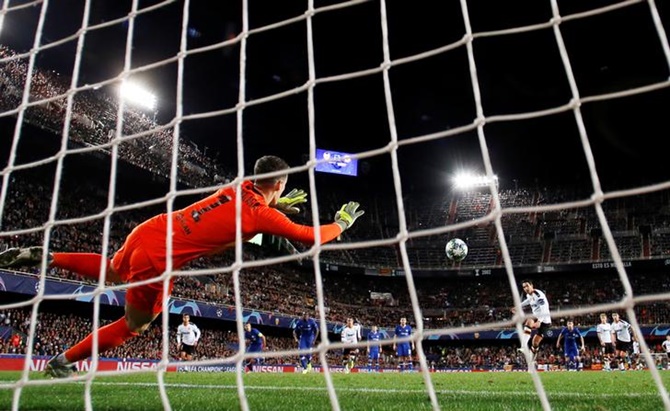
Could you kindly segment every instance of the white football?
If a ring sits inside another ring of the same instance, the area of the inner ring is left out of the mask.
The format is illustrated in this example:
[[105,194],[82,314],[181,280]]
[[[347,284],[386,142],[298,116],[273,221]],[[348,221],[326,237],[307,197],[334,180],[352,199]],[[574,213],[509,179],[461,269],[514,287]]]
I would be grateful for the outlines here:
[[466,243],[462,240],[458,238],[453,238],[447,242],[445,249],[446,254],[449,259],[456,262],[459,262],[466,258],[468,251],[468,247]]

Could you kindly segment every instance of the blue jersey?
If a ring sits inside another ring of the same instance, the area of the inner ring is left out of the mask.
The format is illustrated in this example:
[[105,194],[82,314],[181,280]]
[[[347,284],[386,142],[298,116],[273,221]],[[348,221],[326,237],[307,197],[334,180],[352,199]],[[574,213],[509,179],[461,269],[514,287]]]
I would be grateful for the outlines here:
[[395,336],[399,338],[404,337],[409,337],[412,333],[412,329],[410,325],[405,325],[404,327],[400,325],[397,325],[395,329]]
[[[396,355],[399,357],[407,357],[411,356],[410,342],[399,342],[396,346]],[[404,325],[406,326],[397,325],[395,331],[395,336],[399,338],[411,336],[412,332],[412,329],[410,325]]]
[[566,327],[562,329],[561,334],[560,334],[564,340],[564,355],[567,357],[577,357],[580,343],[577,342],[582,340],[580,338],[581,335],[579,329],[575,327],[571,330]]
[[379,360],[380,354],[380,346],[379,342],[381,339],[381,333],[377,332],[369,332],[367,336],[367,340],[369,341],[369,345],[368,358],[371,360]]
[[370,346],[370,352],[379,352],[380,348],[380,346],[379,342],[381,339],[381,333],[379,332],[369,332],[367,338],[367,339],[370,343],[369,348]]
[[319,329],[316,321],[312,318],[308,318],[307,320],[301,319],[297,320],[295,327],[295,331],[296,335],[299,339],[299,348],[312,348],[315,338],[318,333]]
[[245,331],[245,338],[248,342],[247,352],[257,352],[262,351],[262,334],[259,330],[252,328],[251,331]]
[[561,333],[563,340],[565,349],[577,349],[579,345],[578,341],[581,341],[580,337],[581,335],[579,329],[575,327],[571,331],[566,327],[562,329]]

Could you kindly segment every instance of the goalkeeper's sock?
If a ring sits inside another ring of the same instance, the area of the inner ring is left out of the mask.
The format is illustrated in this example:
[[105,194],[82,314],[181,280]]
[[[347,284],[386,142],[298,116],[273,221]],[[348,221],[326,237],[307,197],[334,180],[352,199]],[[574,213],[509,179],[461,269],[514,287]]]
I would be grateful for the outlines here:
[[[97,280],[100,276],[100,270],[102,259],[103,261],[102,255],[93,253],[53,253],[53,261],[50,266],[59,268],[71,271],[83,277]],[[106,270],[108,269],[111,263],[108,259],[105,263]]]
[[[129,329],[124,317],[110,324],[100,328],[98,331],[98,352],[103,353],[108,350],[119,346],[131,338],[137,336],[138,332],[134,332]],[[64,358],[70,363],[86,359],[92,355],[93,332],[84,339],[72,347],[64,353]]]

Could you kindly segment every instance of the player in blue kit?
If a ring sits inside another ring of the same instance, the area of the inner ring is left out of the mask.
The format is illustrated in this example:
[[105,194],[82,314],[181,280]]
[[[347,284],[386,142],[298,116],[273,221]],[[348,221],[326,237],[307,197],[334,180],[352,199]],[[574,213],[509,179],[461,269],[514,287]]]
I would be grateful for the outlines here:
[[367,345],[368,357],[368,370],[371,372],[373,369],[374,364],[374,370],[378,372],[380,368],[380,360],[381,348],[380,341],[382,337],[381,333],[378,330],[378,326],[372,326],[370,331],[367,336],[368,346]]
[[293,335],[296,342],[298,342],[298,348],[301,350],[310,350],[310,353],[301,353],[300,358],[301,365],[303,369],[303,373],[309,373],[312,369],[312,358],[311,351],[319,334],[319,329],[318,325],[314,319],[310,317],[309,313],[305,310],[301,319],[298,319],[294,326]]
[[584,340],[579,329],[574,326],[574,322],[572,320],[568,320],[565,327],[562,330],[558,337],[555,348],[560,349],[560,343],[562,339],[564,342],[564,355],[566,362],[566,368],[568,371],[573,370],[578,370],[578,364],[580,359],[579,352],[584,351]]
[[[246,353],[251,353],[262,352],[266,344],[266,337],[257,329],[252,327],[250,323],[246,323],[244,327],[245,331],[244,337],[246,341],[247,345]],[[252,366],[257,363],[262,363],[263,359],[260,357],[249,358],[245,366],[245,371],[248,372],[252,371]]]
[[403,342],[395,343],[396,338],[408,337],[412,335],[412,327],[408,325],[405,317],[400,318],[400,324],[396,326],[393,348],[396,352],[398,363],[398,371],[409,370],[413,369],[412,356],[412,352],[415,348],[415,345],[413,341],[409,342]]

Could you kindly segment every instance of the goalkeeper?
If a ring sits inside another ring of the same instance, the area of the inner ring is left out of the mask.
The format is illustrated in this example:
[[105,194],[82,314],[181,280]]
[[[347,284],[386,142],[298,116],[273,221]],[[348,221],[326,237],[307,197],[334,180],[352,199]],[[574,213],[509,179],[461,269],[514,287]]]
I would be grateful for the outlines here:
[[[71,271],[85,277],[98,280],[102,266],[106,267],[105,280],[117,283],[133,283],[153,279],[157,281],[128,288],[126,292],[124,317],[98,330],[98,352],[102,353],[119,346],[147,329],[151,323],[162,311],[165,281],[157,279],[165,272],[167,256],[166,243],[168,220],[172,222],[172,269],[177,270],[196,258],[217,253],[234,246],[236,238],[236,186],[221,188],[211,195],[171,214],[160,214],[138,225],[129,235],[111,260],[103,260],[103,255],[91,253],[52,252],[47,255],[47,265]],[[288,177],[287,173],[271,177],[259,177],[252,181],[244,181],[240,186],[241,204],[241,234],[243,242],[260,233],[279,236],[307,244],[315,243],[315,227],[296,224],[286,216],[300,212],[298,206],[307,201],[307,194],[301,190],[293,190],[283,197]],[[46,375],[62,378],[74,375],[74,363],[92,356],[93,333],[51,360],[46,365]],[[356,202],[348,202],[338,210],[333,223],[320,225],[320,241],[325,243],[337,238],[364,213]],[[0,267],[34,266],[42,263],[43,247],[11,248],[0,254]],[[277,156],[263,156],[255,162],[254,175],[266,174],[288,170],[288,164]],[[167,283],[169,296],[173,286],[172,277]]]

